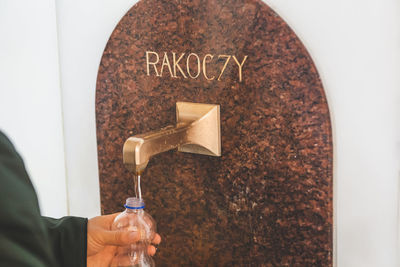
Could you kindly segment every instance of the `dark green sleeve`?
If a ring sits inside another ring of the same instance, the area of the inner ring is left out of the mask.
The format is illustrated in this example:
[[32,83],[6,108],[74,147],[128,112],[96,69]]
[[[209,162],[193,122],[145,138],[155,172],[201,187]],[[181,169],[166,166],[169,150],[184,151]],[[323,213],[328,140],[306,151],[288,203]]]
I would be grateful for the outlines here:
[[49,218],[41,217],[37,197],[30,180],[26,172],[23,162],[8,139],[0,131],[0,266],[25,267],[82,267],[86,266],[86,234],[87,220],[83,218],[67,217],[58,220]]
[[42,217],[49,234],[50,242],[55,254],[55,256],[61,267],[86,267],[87,237],[87,219],[84,218],[68,216],[60,219],[55,219],[47,217]]

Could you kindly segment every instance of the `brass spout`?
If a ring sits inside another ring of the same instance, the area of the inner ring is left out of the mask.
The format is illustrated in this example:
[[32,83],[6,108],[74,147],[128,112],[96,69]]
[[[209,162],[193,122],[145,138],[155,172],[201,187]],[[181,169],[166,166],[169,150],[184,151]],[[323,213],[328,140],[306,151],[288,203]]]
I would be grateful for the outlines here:
[[123,149],[123,161],[128,170],[141,174],[146,167],[151,157],[157,154],[177,148],[178,151],[216,156],[221,156],[220,119],[219,105],[202,104],[182,102],[177,102],[176,106],[177,124],[165,127],[159,130],[143,134],[139,134],[128,138],[125,143]]

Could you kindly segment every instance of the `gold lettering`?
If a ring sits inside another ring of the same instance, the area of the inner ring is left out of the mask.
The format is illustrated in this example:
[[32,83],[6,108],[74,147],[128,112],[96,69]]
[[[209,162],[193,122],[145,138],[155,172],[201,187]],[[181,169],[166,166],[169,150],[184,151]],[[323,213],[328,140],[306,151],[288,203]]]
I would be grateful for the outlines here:
[[182,53],[178,59],[177,61],[176,58],[176,54],[177,53],[173,52],[173,63],[174,77],[177,78],[176,72],[176,68],[178,68],[180,72],[183,76],[184,78],[188,78],[187,77],[181,68],[178,64],[181,59],[182,59],[185,54],[186,53]]
[[[215,76],[214,76],[211,78],[210,79],[207,75],[206,64],[210,62],[213,58],[214,56],[210,54],[206,54],[203,59],[203,73],[204,77],[208,80],[214,80],[215,78]],[[208,60],[207,62],[207,58],[210,58],[209,62]]]
[[[147,75],[150,76],[150,65],[153,65],[156,75],[157,76],[161,76],[158,73],[156,66],[156,65],[159,61],[159,57],[157,53],[155,52],[150,51],[146,51],[146,55],[147,71]],[[149,54],[157,55],[156,56],[157,60],[154,62],[150,62],[149,59]]]
[[242,79],[242,69],[243,65],[246,60],[248,56],[246,55],[243,60],[242,63],[239,63],[239,62],[235,56],[233,56],[233,58],[237,64],[239,68],[239,80],[241,83]]
[[[187,72],[189,76],[193,79],[197,78],[200,74],[201,70],[200,59],[197,54],[193,53],[192,53],[188,55],[187,60]],[[191,56],[195,56],[197,58],[198,68],[198,72],[196,76],[192,76],[190,72],[190,65],[189,67],[190,58]]]
[[163,61],[160,72],[160,76],[162,77],[163,71],[164,66],[167,66],[169,70],[171,77],[175,77],[174,76],[172,72],[168,57],[167,52],[164,52],[164,56]]
[[[153,69],[156,75],[157,76],[162,77],[164,71],[164,67],[167,67],[171,77],[178,78],[178,73],[180,73],[182,77],[186,79],[189,77],[193,79],[196,79],[203,73],[204,78],[209,81],[214,80],[220,81],[232,57],[238,67],[238,74],[239,82],[243,82],[243,68],[248,56],[244,56],[241,63],[235,55],[227,55],[223,54],[217,55],[209,54],[205,54],[203,58],[200,58],[198,54],[194,53],[189,54],[186,59],[186,68],[185,72],[180,64],[179,66],[180,61],[184,59],[185,53],[178,54],[172,51],[173,61],[172,63],[169,59],[168,52],[164,52],[161,66],[159,71],[157,68],[161,58],[157,52],[150,51],[146,51],[147,76],[150,76]],[[213,72],[214,67],[211,68],[211,74],[207,72],[207,68],[216,64],[218,64],[221,59],[225,60],[219,74]],[[195,66],[196,62],[191,62],[193,56],[197,61],[197,72],[190,67]],[[214,57],[217,58],[219,58],[213,61]],[[210,75],[215,74],[217,75]]]
[[220,81],[220,79],[222,75],[225,70],[228,63],[231,57],[230,55],[219,55],[218,58],[227,58],[227,59],[223,67],[219,76],[217,80]]

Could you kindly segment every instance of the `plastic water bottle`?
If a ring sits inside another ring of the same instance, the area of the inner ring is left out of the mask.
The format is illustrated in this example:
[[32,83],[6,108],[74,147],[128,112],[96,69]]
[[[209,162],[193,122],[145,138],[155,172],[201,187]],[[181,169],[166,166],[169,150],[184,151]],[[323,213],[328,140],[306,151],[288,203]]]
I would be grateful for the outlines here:
[[118,248],[116,255],[113,260],[112,266],[125,267],[154,267],[155,265],[154,261],[148,253],[148,247],[156,234],[156,224],[153,218],[147,213],[144,210],[145,205],[143,200],[138,198],[127,198],[125,206],[126,210],[117,216],[114,221],[112,227],[113,230],[132,231],[137,232],[140,237],[139,241],[137,243],[127,246]]

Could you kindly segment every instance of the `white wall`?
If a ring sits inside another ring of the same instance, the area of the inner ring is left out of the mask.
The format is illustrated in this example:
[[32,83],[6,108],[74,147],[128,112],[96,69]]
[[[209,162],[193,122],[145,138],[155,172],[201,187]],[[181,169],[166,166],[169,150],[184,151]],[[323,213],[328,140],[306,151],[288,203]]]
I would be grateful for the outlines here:
[[[321,75],[327,94],[333,120],[335,144],[335,166],[337,242],[337,262],[340,267],[398,266],[399,245],[398,240],[399,224],[398,217],[400,158],[400,35],[400,2],[396,0],[375,0],[331,1],[309,0],[300,1],[282,0],[265,0],[269,5],[288,22],[305,44],[313,58]],[[57,85],[58,75],[55,71],[57,60],[54,49],[54,13],[50,12],[51,1],[35,1],[35,6],[24,0],[24,8],[17,9],[21,4],[11,0],[1,0],[0,5],[0,39],[10,35],[6,42],[0,42],[0,127],[8,131],[25,157],[39,191],[43,206],[63,203],[64,195],[49,194],[48,183],[53,174],[52,185],[64,192],[62,179],[57,176],[63,173],[61,119],[59,109]],[[104,47],[113,29],[123,15],[137,1],[131,0],[108,1],[104,0],[56,0],[59,39],[61,78],[66,150],[66,160],[70,211],[72,215],[92,216],[100,213],[95,124],[95,86],[98,67]],[[19,20],[10,25],[18,30],[19,36],[6,28],[4,20],[11,21],[17,16],[31,19],[24,24]],[[55,155],[50,161],[54,167],[50,171],[44,161],[47,155]],[[17,88],[7,92],[5,101],[3,88]],[[23,101],[17,96],[29,94]],[[42,101],[44,96],[55,101]],[[4,47],[13,52],[4,53]],[[29,113],[21,112],[29,107]],[[25,9],[36,12],[21,11]]]
[[51,0],[31,1],[0,0],[0,129],[10,137],[25,160],[27,169],[37,190],[42,213],[50,216],[59,217],[67,214],[67,208],[62,121],[62,114],[60,92],[56,21],[55,3]]
[[97,73],[104,48],[110,35],[122,16],[136,2],[125,0],[114,1],[104,0],[56,0],[58,22],[60,53],[62,92],[64,111],[64,121],[66,152],[66,163],[68,174],[69,207],[72,215],[83,216],[94,216],[100,214],[100,199],[98,175],[95,115],[95,94]]

